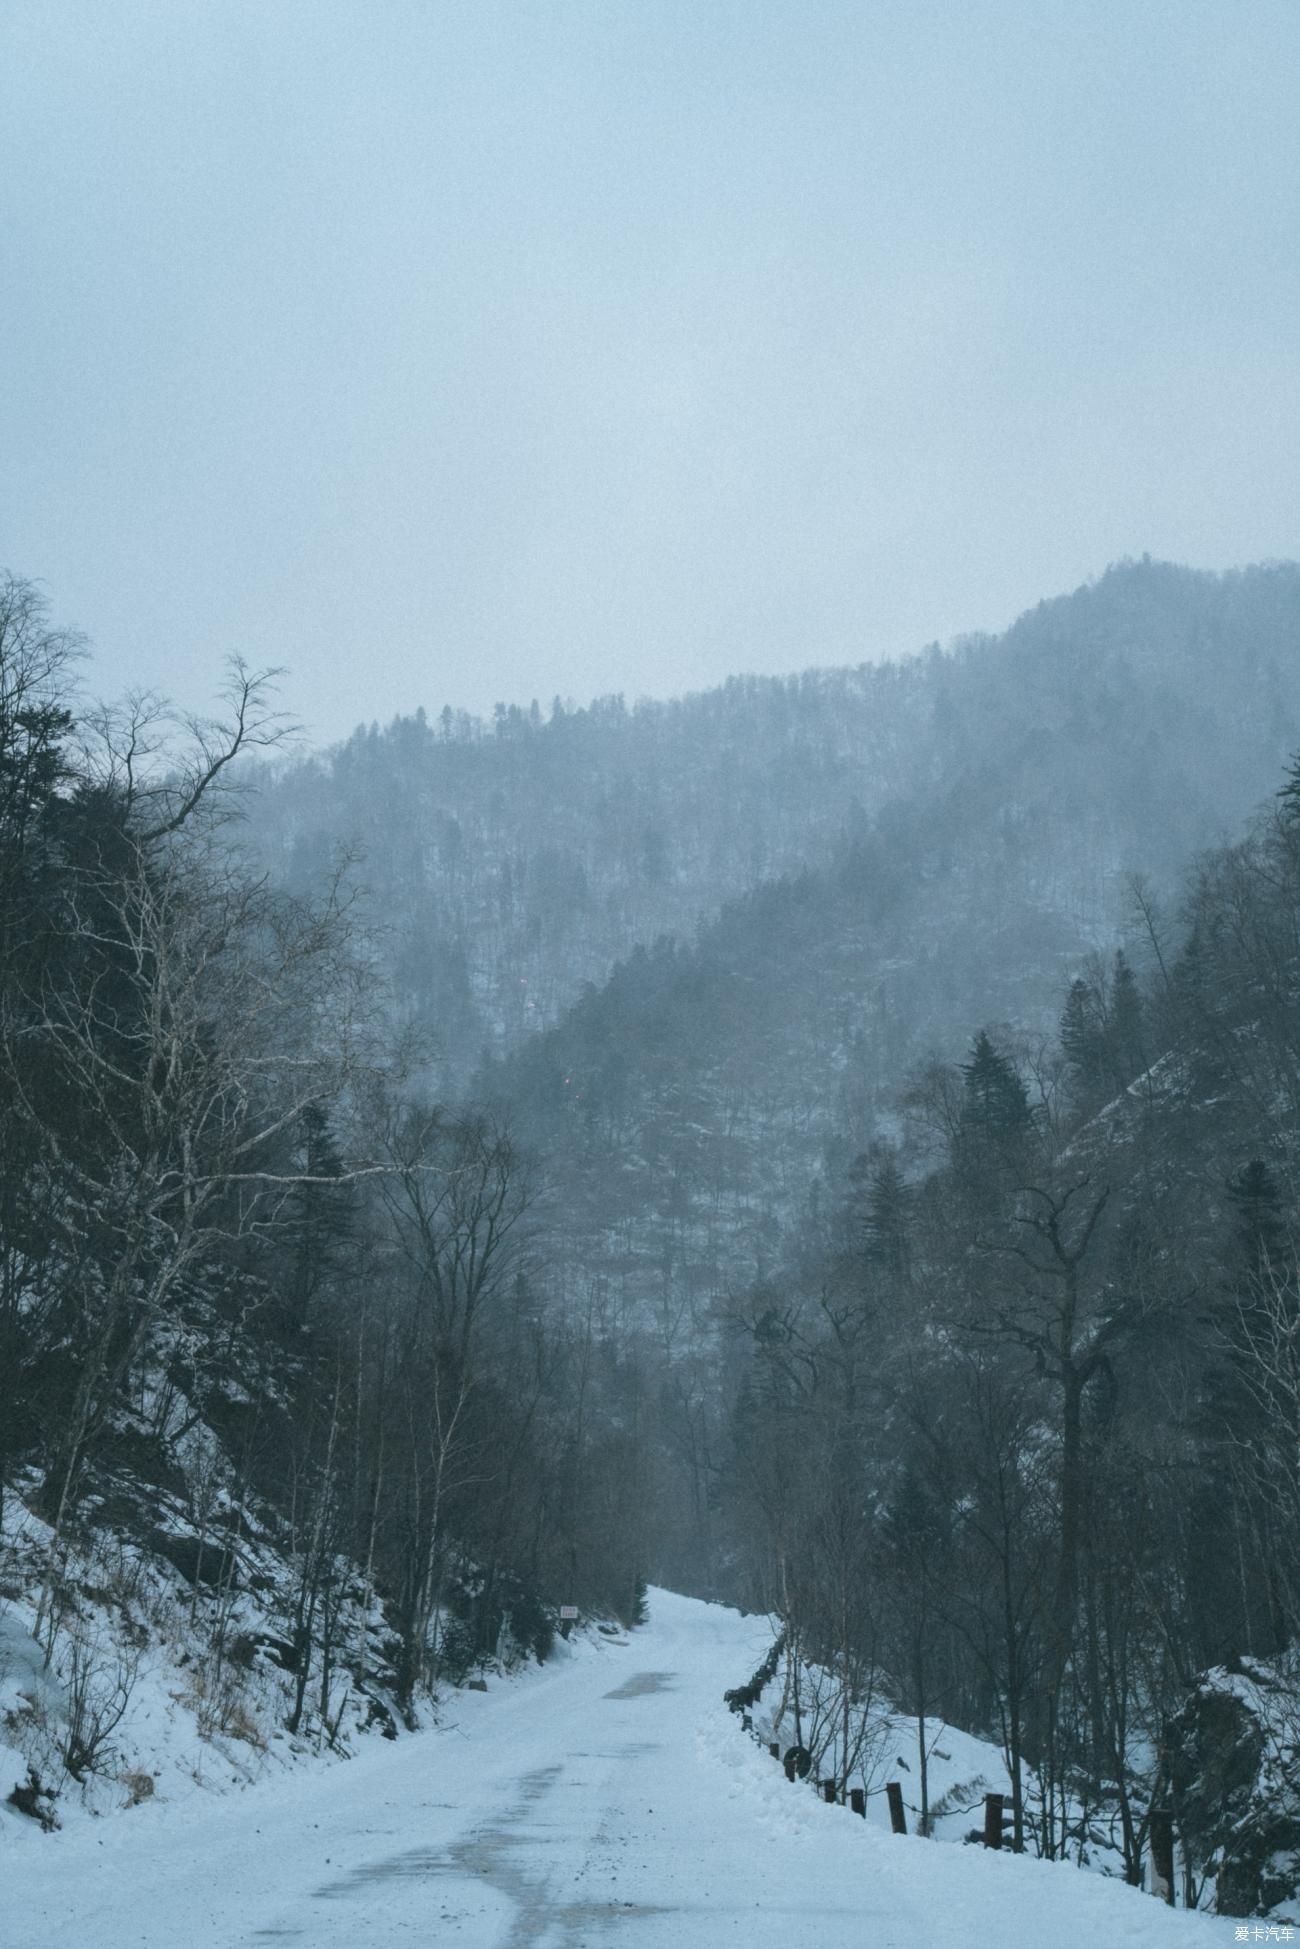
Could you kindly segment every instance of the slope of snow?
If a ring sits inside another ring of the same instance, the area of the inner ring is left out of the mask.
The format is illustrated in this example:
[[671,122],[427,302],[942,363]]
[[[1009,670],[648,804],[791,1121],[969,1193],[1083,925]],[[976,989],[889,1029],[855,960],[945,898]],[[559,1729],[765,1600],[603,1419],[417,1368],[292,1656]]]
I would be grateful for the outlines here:
[[[33,1773],[55,1795],[42,1797],[54,1822],[70,1830],[154,1794],[166,1802],[245,1789],[280,1771],[336,1765],[392,1722],[384,1641],[391,1637],[378,1601],[356,1602],[344,1580],[359,1581],[354,1567],[338,1559],[343,1598],[335,1631],[354,1659],[339,1658],[330,1698],[332,1738],[327,1739],[314,1684],[296,1736],[284,1730],[296,1686],[292,1673],[267,1650],[293,1638],[294,1565],[268,1541],[245,1535],[239,1544],[241,1584],[217,1599],[207,1586],[196,1590],[142,1537],[90,1529],[62,1561],[60,1625],[49,1666],[35,1636],[40,1588],[50,1555],[51,1531],[15,1494],[9,1494],[0,1528],[0,1846],[10,1814],[5,1797]],[[98,1720],[104,1732],[97,1758],[79,1785],[66,1776],[63,1762],[75,1718],[84,1733]],[[352,1675],[358,1662],[374,1677],[363,1687]],[[219,1624],[224,1634],[225,1657],[217,1657],[214,1633]],[[166,1509],[167,1497],[155,1490],[154,1507]]]
[[594,1638],[561,1647],[548,1667],[482,1694],[456,1694],[441,1730],[375,1746],[328,1772],[281,1776],[218,1801],[153,1799],[129,1812],[48,1837],[15,1816],[0,1822],[0,1939],[28,1949],[92,1942],[99,1949],[246,1949],[266,1941],[300,1942],[310,1949],[438,1943],[469,1949],[581,1949],[609,1942],[635,1949],[689,1949],[740,1941],[749,1949],[915,1948],[920,1944],[1097,1949],[1102,1945],[1212,1945],[1234,1940],[1237,1924],[1168,1910],[1149,1896],[1074,1868],[891,1835],[791,1784],[722,1706],[721,1692],[754,1667],[771,1641],[767,1621],[655,1591],[649,1625],[625,1640]]

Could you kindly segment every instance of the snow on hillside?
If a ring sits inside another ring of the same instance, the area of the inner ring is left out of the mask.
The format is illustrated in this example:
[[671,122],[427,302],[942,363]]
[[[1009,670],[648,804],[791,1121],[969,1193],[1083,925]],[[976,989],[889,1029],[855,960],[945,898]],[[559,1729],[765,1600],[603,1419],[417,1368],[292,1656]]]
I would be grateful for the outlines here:
[[593,1635],[560,1645],[548,1665],[488,1691],[453,1695],[440,1730],[368,1745],[348,1764],[278,1776],[218,1800],[158,1793],[126,1814],[48,1836],[15,1815],[0,1822],[4,1940],[28,1949],[92,1941],[98,1949],[245,1948],[262,1940],[298,1940],[314,1949],[452,1941],[466,1949],[577,1949],[621,1941],[630,1949],[697,1949],[743,1938],[748,1949],[912,1948],[932,1941],[976,1949],[998,1946],[1211,1945],[1235,1940],[1241,1924],[1173,1911],[1119,1882],[1039,1860],[894,1836],[790,1783],[722,1705],[722,1692],[756,1664],[771,1642],[767,1622],[657,1590],[648,1626],[623,1639]]
[[[397,1728],[383,1679],[384,1618],[375,1597],[348,1598],[343,1619],[349,1648],[365,1654],[342,1668],[331,1688],[328,1716],[315,1696],[294,1734],[285,1730],[293,1706],[291,1567],[281,1552],[247,1534],[241,1539],[238,1581],[231,1575],[225,1595],[216,1586],[217,1548],[207,1550],[214,1576],[188,1582],[163,1552],[170,1548],[193,1567],[193,1539],[182,1529],[155,1532],[150,1544],[109,1530],[91,1531],[63,1555],[54,1617],[43,1611],[42,1580],[52,1550],[49,1526],[11,1495],[0,1532],[0,1813],[19,1819],[7,1798],[16,1787],[28,1813],[50,1826],[69,1828],[157,1797],[167,1803],[245,1788],[289,1765],[345,1759],[356,1744]],[[362,1661],[375,1679],[358,1685],[354,1668]]]

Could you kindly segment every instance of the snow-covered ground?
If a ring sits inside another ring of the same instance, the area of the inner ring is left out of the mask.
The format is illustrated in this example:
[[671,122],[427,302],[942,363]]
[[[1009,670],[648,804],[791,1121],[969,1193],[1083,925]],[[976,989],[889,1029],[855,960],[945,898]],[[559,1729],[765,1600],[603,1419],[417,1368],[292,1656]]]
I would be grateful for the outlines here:
[[474,1949],[706,1949],[729,1942],[784,1949],[1110,1949],[1110,1945],[1208,1945],[1234,1941],[1239,1924],[1176,1912],[1117,1882],[1033,1859],[891,1835],[793,1785],[723,1707],[720,1695],[754,1669],[771,1642],[767,1622],[663,1592],[652,1592],[650,1624],[625,1638],[589,1637],[558,1649],[550,1665],[479,1693],[454,1694],[441,1729],[392,1742],[377,1739],[347,1765],[279,1775],[221,1798],[154,1799],[51,1836],[13,1814],[0,1821],[0,1940],[7,1949],[179,1949],[246,1949],[270,1941],[297,1941],[309,1949],[395,1949],[406,1943]]

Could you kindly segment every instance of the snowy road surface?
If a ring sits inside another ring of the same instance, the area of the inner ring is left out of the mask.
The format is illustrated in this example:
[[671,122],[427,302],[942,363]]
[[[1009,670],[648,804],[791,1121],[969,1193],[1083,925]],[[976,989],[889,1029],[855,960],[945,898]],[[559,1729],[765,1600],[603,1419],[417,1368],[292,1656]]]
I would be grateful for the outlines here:
[[480,1694],[453,1694],[446,1730],[393,1743],[377,1740],[350,1764],[276,1778],[224,1799],[198,1794],[184,1805],[146,1805],[54,1837],[0,1823],[0,1945],[15,1949],[244,1949],[278,1943],[320,1949],[697,1949],[742,1942],[749,1949],[1108,1949],[1108,1945],[1208,1945],[1234,1941],[1234,1924],[1169,1911],[1148,1896],[1068,1867],[889,1835],[789,1784],[720,1704],[724,1688],[746,1681],[771,1641],[764,1621],[656,1591],[650,1624],[623,1643],[584,1643],[526,1679]]

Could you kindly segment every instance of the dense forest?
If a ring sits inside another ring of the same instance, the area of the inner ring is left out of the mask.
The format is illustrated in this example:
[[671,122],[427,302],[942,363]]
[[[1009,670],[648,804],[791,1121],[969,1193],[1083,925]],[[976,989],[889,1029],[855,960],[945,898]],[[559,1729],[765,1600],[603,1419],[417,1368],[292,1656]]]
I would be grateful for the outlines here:
[[561,1603],[632,1620],[646,1578],[771,1613],[802,1736],[847,1794],[866,1700],[880,1696],[916,1720],[920,1823],[927,1825],[926,1726],[946,1721],[992,1738],[1007,1756],[1014,1844],[1139,1877],[1153,1805],[1175,1815],[1189,1896],[1237,1913],[1278,1912],[1299,1882],[1300,1323],[1295,1212],[1300,1093],[1300,569],[1279,565],[1218,577],[1142,561],[1030,612],[1008,632],[894,665],[734,683],[683,702],[403,718],[320,757],[286,756],[265,679],[236,667],[222,718],[174,727],[150,704],[90,711],[75,683],[79,650],[28,584],[7,583],[0,614],[0,1472],[6,1504],[0,1595],[26,1606],[51,1663],[97,1677],[58,1752],[24,1730],[31,1807],[106,1762],[124,1673],[93,1636],[168,1629],[184,1644],[205,1709],[229,1731],[269,1673],[287,1729],[341,1744],[368,1721],[390,1729],[481,1659],[547,1650]]
[[[221,720],[180,726],[179,743],[150,702],[75,716],[76,641],[50,627],[38,592],[10,579],[0,602],[0,1186],[0,1407],[6,1544],[3,1595],[34,1603],[34,1636],[71,1682],[77,1708],[52,1744],[40,1719],[14,1729],[32,1758],[28,1800],[104,1765],[131,1686],[131,1645],[163,1630],[181,1634],[197,1707],[213,1728],[249,1727],[248,1681],[268,1663],[280,1675],[289,1732],[310,1722],[334,1743],[344,1710],[384,1723],[503,1640],[544,1652],[553,1628],[544,1600],[577,1598],[596,1612],[634,1614],[638,1603],[634,1484],[614,1358],[534,1291],[523,1225],[533,1197],[531,1165],[498,1122],[468,1106],[430,1103],[409,1089],[405,1039],[389,1019],[373,944],[356,928],[337,882],[304,899],[269,885],[240,852],[226,778],[243,753],[278,737],[262,679],[236,668]],[[179,1612],[153,1574],[161,1562],[190,1592]],[[103,1651],[103,1604],[118,1621],[119,1652]]]

